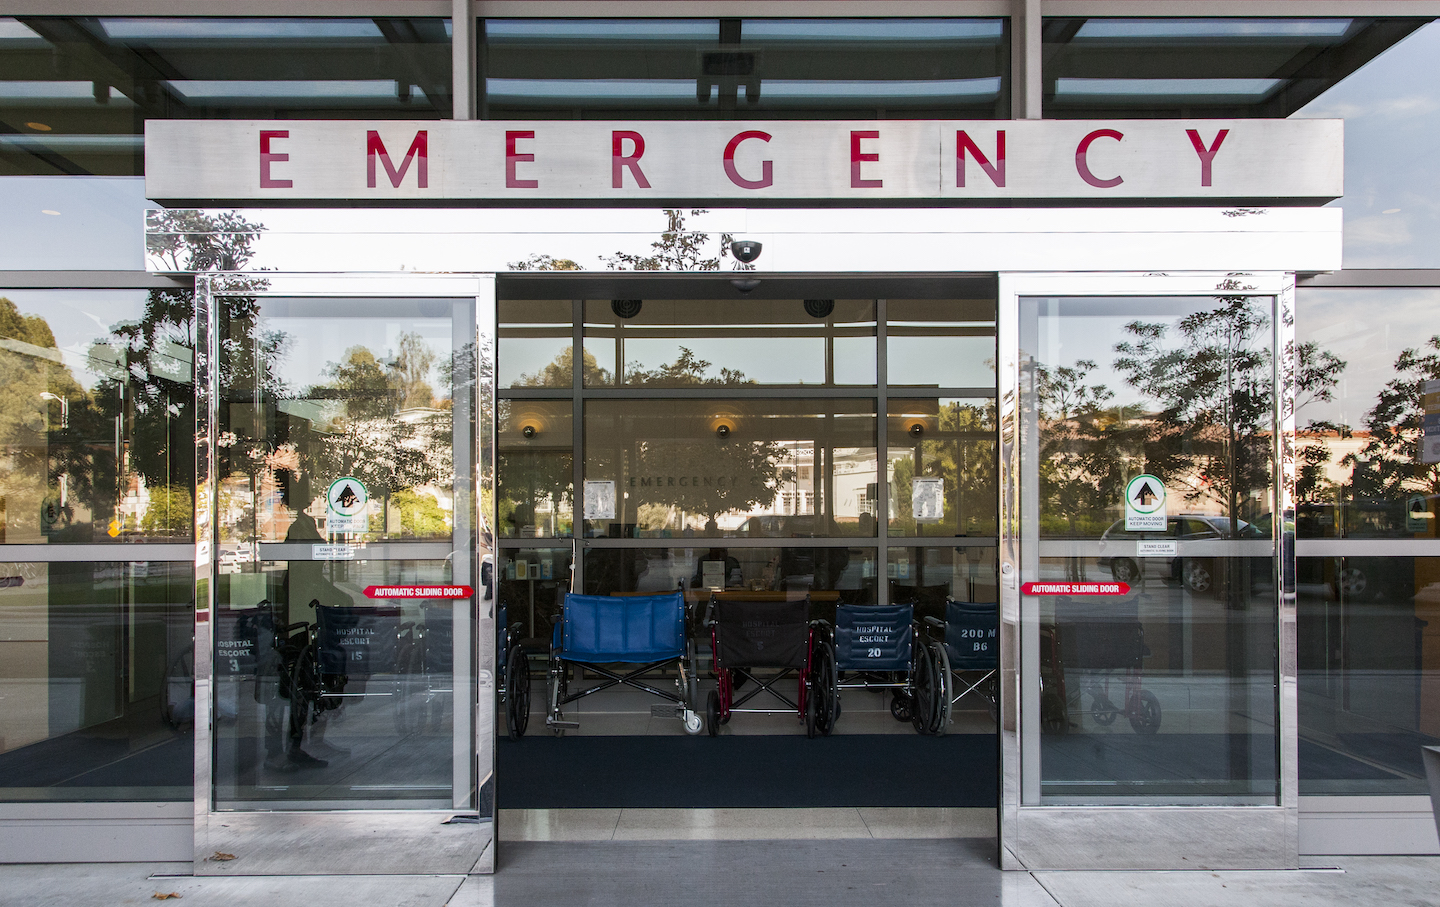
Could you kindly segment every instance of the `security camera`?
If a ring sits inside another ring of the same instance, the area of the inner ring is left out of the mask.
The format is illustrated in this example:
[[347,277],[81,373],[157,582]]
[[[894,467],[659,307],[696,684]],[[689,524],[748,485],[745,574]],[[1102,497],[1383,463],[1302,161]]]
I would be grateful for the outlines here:
[[731,252],[736,259],[747,264],[754,262],[761,254],[762,246],[760,242],[748,240],[736,240],[731,243]]
[[538,435],[538,429],[533,425],[526,425],[521,428],[521,433],[524,438],[528,440],[533,439]]

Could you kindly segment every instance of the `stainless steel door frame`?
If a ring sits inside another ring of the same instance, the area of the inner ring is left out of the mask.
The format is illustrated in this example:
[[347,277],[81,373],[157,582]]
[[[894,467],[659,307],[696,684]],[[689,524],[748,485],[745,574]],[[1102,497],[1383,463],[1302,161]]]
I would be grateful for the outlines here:
[[1021,510],[1034,505],[1037,489],[1021,470],[1021,445],[1032,444],[1021,408],[1028,377],[1021,347],[1020,301],[1021,297],[1253,295],[1274,297],[1274,371],[1277,426],[1274,448],[1277,513],[1294,509],[1294,273],[1003,273],[999,274],[998,348],[999,352],[1001,636],[1001,779],[1000,840],[1001,866],[1007,869],[1120,869],[1295,868],[1298,864],[1297,820],[1298,804],[1295,594],[1293,587],[1294,546],[1287,533],[1277,533],[1275,601],[1279,792],[1278,803],[1268,806],[1026,806],[1026,800],[1038,801],[1040,773],[1039,610],[1034,598],[1021,595],[1021,585],[1036,568],[1034,539],[1027,547],[1021,528],[1035,524]]
[[[197,274],[195,291],[197,428],[196,443],[195,727],[194,872],[211,875],[494,872],[495,626],[493,591],[484,581],[494,516],[485,509],[493,502],[495,275],[323,274],[265,273],[267,289],[253,289],[254,272]],[[220,342],[217,299],[242,280],[237,290],[248,296],[431,298],[473,299],[475,316],[472,350],[473,412],[455,406],[456,432],[474,433],[474,442],[457,452],[456,474],[474,477],[456,490],[457,511],[463,500],[467,535],[479,544],[465,571],[475,591],[472,625],[465,629],[457,620],[454,636],[453,804],[447,809],[337,809],[333,810],[215,810],[213,756],[215,711],[213,642],[218,494],[216,458]],[[463,463],[473,452],[478,462]]]

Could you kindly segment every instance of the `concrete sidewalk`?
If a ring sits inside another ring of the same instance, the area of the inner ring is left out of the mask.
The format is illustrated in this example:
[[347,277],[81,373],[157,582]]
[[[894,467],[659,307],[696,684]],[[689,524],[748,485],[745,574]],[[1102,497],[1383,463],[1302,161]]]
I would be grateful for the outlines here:
[[1344,907],[1434,907],[1440,894],[1440,857],[1354,857],[1320,861],[1332,865],[1291,872],[1001,872],[995,868],[993,841],[963,839],[898,841],[512,843],[502,847],[498,875],[189,877],[189,864],[25,864],[0,866],[0,904],[30,907],[107,907],[156,903],[155,894],[179,894],[182,907],[434,907],[649,907],[683,902],[689,907],[720,907],[767,902],[796,907],[906,907],[994,905],[1005,907]]

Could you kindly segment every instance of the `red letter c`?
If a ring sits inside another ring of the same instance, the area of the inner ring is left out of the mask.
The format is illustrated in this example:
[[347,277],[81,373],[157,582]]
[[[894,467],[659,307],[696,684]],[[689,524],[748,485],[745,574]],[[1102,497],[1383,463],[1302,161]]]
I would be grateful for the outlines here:
[[1088,166],[1087,159],[1088,150],[1093,141],[1099,138],[1109,138],[1117,141],[1123,139],[1123,134],[1113,129],[1100,129],[1091,132],[1084,137],[1077,147],[1075,155],[1077,171],[1083,180],[1092,186],[1099,188],[1112,188],[1119,185],[1123,182],[1123,178],[1119,176],[1108,179],[1103,179],[1095,176]]

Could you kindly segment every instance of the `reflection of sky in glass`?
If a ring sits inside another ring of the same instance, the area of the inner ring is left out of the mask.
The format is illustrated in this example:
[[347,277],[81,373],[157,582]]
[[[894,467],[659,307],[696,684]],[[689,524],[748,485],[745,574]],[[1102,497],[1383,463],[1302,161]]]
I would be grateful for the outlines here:
[[107,366],[91,359],[90,352],[94,342],[108,340],[114,326],[141,321],[149,294],[144,290],[42,290],[0,289],[0,298],[9,298],[23,316],[37,316],[44,320],[53,334],[64,365],[79,384],[89,391],[105,375],[99,371]]
[[1374,407],[1383,385],[1396,378],[1395,360],[1404,349],[1421,347],[1428,338],[1440,333],[1440,291],[1429,289],[1367,288],[1350,289],[1302,288],[1297,297],[1296,328],[1297,343],[1311,342],[1347,362],[1331,401],[1307,402],[1302,396],[1296,418],[1300,426],[1316,420],[1333,421],[1356,429],[1364,427],[1366,414]]
[[145,211],[149,206],[144,196],[144,177],[14,176],[0,178],[0,270],[53,270],[57,269],[144,270],[143,225]]
[[1436,76],[1436,61],[1440,56],[1440,23],[1430,23],[1390,49],[1298,111],[1297,117],[1341,117],[1345,119],[1345,198],[1333,203],[1345,209],[1345,267],[1440,267],[1440,185],[1433,162],[1440,151],[1440,80]]

